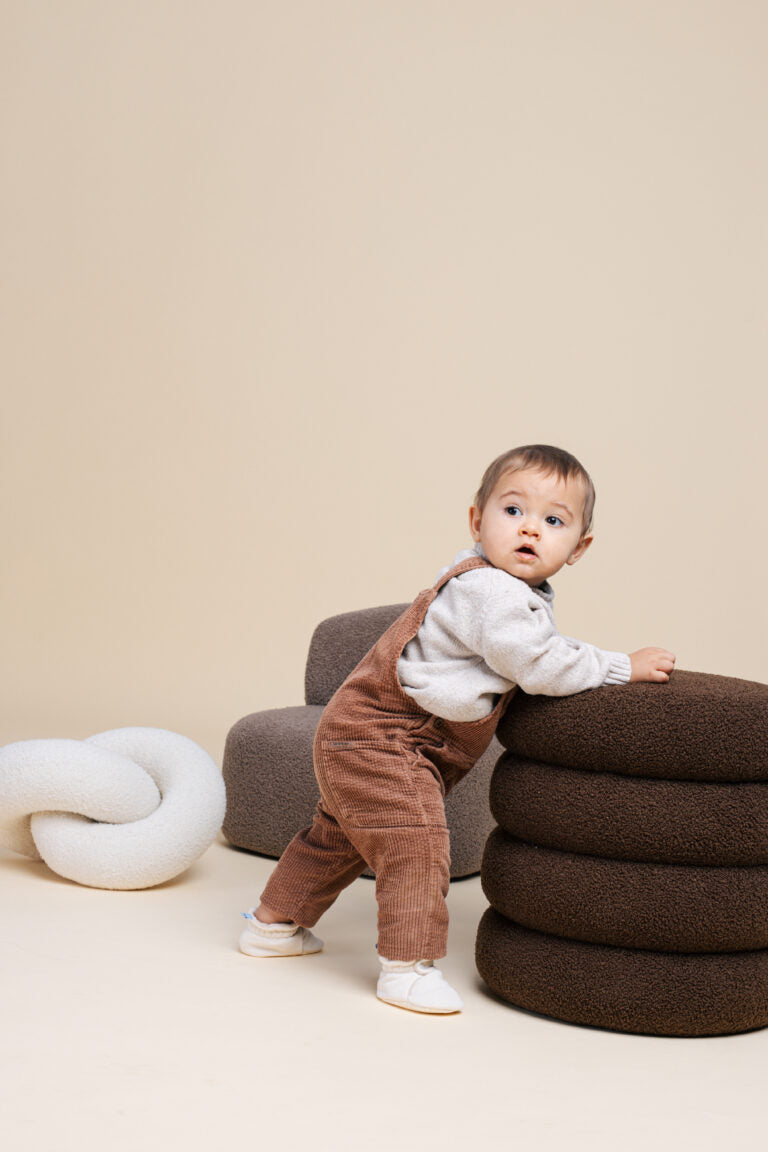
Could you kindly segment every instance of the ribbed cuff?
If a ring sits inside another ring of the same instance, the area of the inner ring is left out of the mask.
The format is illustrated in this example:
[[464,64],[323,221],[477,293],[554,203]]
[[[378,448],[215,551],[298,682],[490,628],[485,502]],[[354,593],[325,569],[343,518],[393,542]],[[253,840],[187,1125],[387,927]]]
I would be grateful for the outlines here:
[[417,964],[424,963],[431,965],[431,961],[416,960],[410,961],[390,961],[380,956],[379,959],[383,971],[401,973],[415,970]]
[[616,685],[629,683],[631,676],[631,664],[629,656],[623,653],[609,653],[610,659],[609,669],[604,681],[604,685]]
[[252,929],[258,933],[271,937],[289,937],[295,935],[299,928],[298,924],[291,922],[279,922],[267,923],[259,920],[255,915],[255,910],[253,909],[241,914],[249,923]]

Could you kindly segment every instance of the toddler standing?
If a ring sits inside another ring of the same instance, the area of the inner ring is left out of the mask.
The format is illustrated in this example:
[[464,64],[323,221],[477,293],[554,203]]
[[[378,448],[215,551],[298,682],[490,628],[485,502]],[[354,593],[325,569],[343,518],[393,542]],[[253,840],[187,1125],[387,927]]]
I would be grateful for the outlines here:
[[559,635],[555,624],[549,578],[581,558],[590,545],[594,487],[585,469],[569,452],[544,445],[531,445],[507,451],[487,468],[469,515],[474,548],[463,551],[390,627],[336,692],[323,712],[314,741],[314,763],[321,796],[312,825],[297,834],[285,850],[241,936],[240,949],[249,956],[272,957],[315,953],[324,945],[310,930],[343,889],[369,865],[375,874],[378,908],[379,1000],[415,1011],[444,1014],[461,1011],[462,1001],[433,963],[446,953],[450,859],[444,797],[486,750],[504,709],[518,686],[529,694],[568,695],[596,687],[638,681],[668,681],[676,658],[663,648],[644,648],[627,656]]

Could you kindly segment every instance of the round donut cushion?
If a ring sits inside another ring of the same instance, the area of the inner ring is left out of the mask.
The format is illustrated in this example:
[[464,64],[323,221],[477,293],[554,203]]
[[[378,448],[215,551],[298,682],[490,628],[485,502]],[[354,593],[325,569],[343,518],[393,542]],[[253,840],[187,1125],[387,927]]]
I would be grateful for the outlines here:
[[496,995],[518,1007],[568,1022],[640,1034],[693,1037],[732,1034],[763,1027],[768,1024],[768,950],[719,954],[692,955],[616,948],[572,941],[523,928],[488,908],[480,922],[476,943],[476,964],[481,977]]
[[499,760],[491,780],[490,803],[494,818],[505,831],[527,842],[564,851],[612,858],[675,864],[750,866],[768,865],[768,783],[725,783],[648,779],[546,765],[505,753]]
[[689,671],[675,671],[667,684],[636,683],[604,687],[566,697],[529,696],[521,692],[515,694],[496,732],[505,748],[526,759],[562,766],[590,770],[605,770],[634,776],[717,781],[768,781],[768,684]]
[[[6,811],[6,786],[13,797],[11,823],[5,838],[11,847],[44,860],[51,869],[62,876],[88,886],[112,889],[146,888],[167,881],[186,869],[210,845],[222,823],[225,807],[225,791],[221,774],[211,757],[192,740],[173,732],[153,728],[129,727],[99,733],[83,742],[67,740],[40,740],[7,745],[0,753],[0,811]],[[90,803],[85,776],[91,774],[98,803]],[[30,840],[22,826],[27,820]],[[45,809],[37,807],[45,796]]]
[[482,868],[482,886],[491,906],[504,916],[528,928],[576,940],[628,948],[680,952],[728,952],[768,948],[768,867],[741,868],[688,866],[627,862],[580,855],[529,845],[496,828],[487,842]]

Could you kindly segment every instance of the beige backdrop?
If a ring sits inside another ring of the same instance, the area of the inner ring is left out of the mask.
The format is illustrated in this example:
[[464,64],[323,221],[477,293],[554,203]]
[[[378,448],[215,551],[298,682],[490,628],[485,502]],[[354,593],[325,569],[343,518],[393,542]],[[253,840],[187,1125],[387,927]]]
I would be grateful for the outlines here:
[[609,647],[671,646],[683,667],[768,680],[764,578],[766,563],[766,148],[768,6],[758,0],[208,0],[66,0],[1,0],[2,292],[2,742],[48,735],[82,736],[114,725],[151,724],[186,732],[219,758],[228,726],[247,711],[301,702],[306,647],[315,623],[335,612],[409,599],[467,542],[466,510],[486,462],[514,443],[549,441],[572,449],[595,475],[598,539],[588,558],[556,579],[561,629]]

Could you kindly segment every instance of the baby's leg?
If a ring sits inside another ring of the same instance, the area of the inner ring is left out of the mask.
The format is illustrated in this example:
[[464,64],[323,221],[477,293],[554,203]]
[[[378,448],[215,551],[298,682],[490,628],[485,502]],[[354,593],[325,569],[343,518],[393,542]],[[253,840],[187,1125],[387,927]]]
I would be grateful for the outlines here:
[[448,831],[438,827],[384,829],[365,847],[377,876],[377,896],[379,908],[379,956],[382,968],[377,985],[377,997],[384,1002],[414,1011],[448,1015],[462,1010],[463,1002],[432,962],[447,950],[448,914],[445,900],[450,880]]
[[262,902],[259,906],[252,910],[254,917],[262,923],[267,924],[285,922],[283,916],[263,903]]
[[[367,860],[376,877],[376,894],[379,906],[379,952],[391,960],[434,959],[446,953],[448,917],[445,901],[450,881],[449,835],[446,822],[442,782],[435,767],[425,759],[411,735],[382,726],[378,739],[315,741],[315,764],[322,795],[327,798],[338,824],[333,825],[361,860]],[[294,912],[282,903],[283,896],[268,885],[261,899],[276,912]],[[314,920],[298,920],[311,926]]]
[[377,896],[379,907],[379,955],[382,969],[377,986],[377,997],[384,1002],[414,1011],[436,1014],[449,1014],[461,1011],[463,1005],[460,997],[433,964],[433,959],[445,955],[447,948],[448,914],[445,901],[450,881],[448,829],[426,827],[410,829],[391,829],[371,851],[371,862],[377,876]]
[[341,891],[360,875],[366,864],[334,819],[319,803],[313,824],[296,835],[286,848],[262,895],[261,905],[245,914],[249,922],[240,939],[240,949],[252,956],[268,956],[307,954],[321,950],[323,942],[308,931],[333,902]]
[[325,809],[321,801],[317,807],[312,825],[296,835],[284,851],[261,896],[262,903],[285,921],[293,921],[307,928],[312,927],[346,887],[367,867],[364,859],[334,818]]
[[377,996],[385,1002],[419,1012],[442,1014],[459,1012],[463,1006],[460,998],[432,962],[446,953],[448,928],[447,896],[450,883],[450,851],[441,784],[432,766],[413,751],[402,758],[397,769],[390,756],[377,758],[376,778],[384,787],[377,796],[379,803],[367,814],[361,797],[357,796],[354,810],[349,806],[342,828],[375,873],[378,908],[378,949],[382,968],[377,987]]
[[[448,828],[431,826],[366,830],[357,843],[364,851],[376,876],[376,894],[378,905],[378,953],[391,961],[433,960],[446,955],[449,919],[446,901],[450,883],[450,857]],[[357,836],[357,829],[349,835]]]

